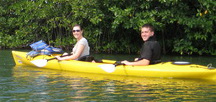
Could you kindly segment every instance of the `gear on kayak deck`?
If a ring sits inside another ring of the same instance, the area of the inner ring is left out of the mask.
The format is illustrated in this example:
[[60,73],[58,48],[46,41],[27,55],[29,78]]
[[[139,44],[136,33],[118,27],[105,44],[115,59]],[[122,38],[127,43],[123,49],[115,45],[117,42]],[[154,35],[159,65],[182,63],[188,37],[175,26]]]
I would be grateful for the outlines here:
[[175,61],[173,62],[172,63],[172,64],[179,65],[188,65],[192,63],[185,61]]
[[211,63],[207,65],[208,69],[214,69],[216,68],[211,66],[213,65]]

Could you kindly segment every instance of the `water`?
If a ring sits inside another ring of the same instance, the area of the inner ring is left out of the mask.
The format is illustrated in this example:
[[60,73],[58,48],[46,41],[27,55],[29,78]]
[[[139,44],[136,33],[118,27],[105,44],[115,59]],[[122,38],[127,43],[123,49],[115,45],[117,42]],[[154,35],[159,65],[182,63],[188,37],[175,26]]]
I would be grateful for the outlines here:
[[[83,101],[97,102],[104,101],[110,102],[129,101],[148,101],[152,102],[163,101],[165,102],[170,101],[174,102],[183,101],[196,101],[215,102],[216,86],[216,81],[204,80],[171,79],[149,78],[132,77],[120,76],[113,76],[93,74],[71,72],[52,70],[38,69],[33,67],[15,66],[12,58],[10,50],[0,51],[0,101],[3,102],[69,102],[74,101],[78,102]],[[210,63],[215,64],[215,57],[191,57],[167,56],[162,59],[167,60],[171,59],[174,60],[186,60],[191,62],[200,64],[205,65]],[[96,56],[99,58],[118,59],[116,60],[131,59],[137,56],[133,55],[108,55],[98,54],[94,56]]]

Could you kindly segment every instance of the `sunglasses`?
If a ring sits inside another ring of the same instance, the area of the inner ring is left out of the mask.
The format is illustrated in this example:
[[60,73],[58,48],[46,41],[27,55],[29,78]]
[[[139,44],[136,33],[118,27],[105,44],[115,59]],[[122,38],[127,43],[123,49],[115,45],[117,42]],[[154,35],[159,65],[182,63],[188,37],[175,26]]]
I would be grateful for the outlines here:
[[80,32],[82,30],[72,30],[72,32]]

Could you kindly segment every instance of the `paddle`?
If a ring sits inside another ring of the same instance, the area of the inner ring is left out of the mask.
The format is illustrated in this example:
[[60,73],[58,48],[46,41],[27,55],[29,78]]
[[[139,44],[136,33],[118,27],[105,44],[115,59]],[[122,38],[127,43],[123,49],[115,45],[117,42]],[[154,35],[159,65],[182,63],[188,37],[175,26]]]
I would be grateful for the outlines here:
[[117,61],[113,64],[103,64],[98,66],[103,69],[105,71],[109,73],[111,73],[115,71],[116,67],[116,66],[121,65],[126,65],[120,62],[121,61]]
[[[56,58],[51,58],[49,59],[41,59],[30,61],[30,62],[38,67],[42,67],[46,66],[47,62],[51,60],[58,59]],[[59,57],[61,57],[70,56],[71,54],[67,55],[64,55]]]
[[[51,60],[58,59],[56,58],[51,58],[49,59],[41,59],[30,61],[30,62],[38,67],[42,67],[46,66],[47,62]],[[114,63],[117,61],[109,60],[102,60],[102,62],[106,63]],[[65,55],[59,57],[69,56],[72,54],[68,54],[70,55]],[[84,57],[85,57],[85,56],[84,55]],[[112,64],[110,64],[110,65],[111,65]]]

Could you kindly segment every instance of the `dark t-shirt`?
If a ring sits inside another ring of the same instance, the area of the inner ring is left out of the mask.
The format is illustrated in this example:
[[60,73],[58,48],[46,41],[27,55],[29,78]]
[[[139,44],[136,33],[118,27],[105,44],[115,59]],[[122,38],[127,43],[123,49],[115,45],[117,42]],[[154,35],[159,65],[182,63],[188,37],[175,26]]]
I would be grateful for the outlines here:
[[150,37],[148,41],[147,39],[146,43],[145,41],[141,49],[140,58],[141,59],[146,59],[150,61],[150,64],[154,64],[160,62],[161,56],[161,48],[159,42],[157,41],[152,37]]

